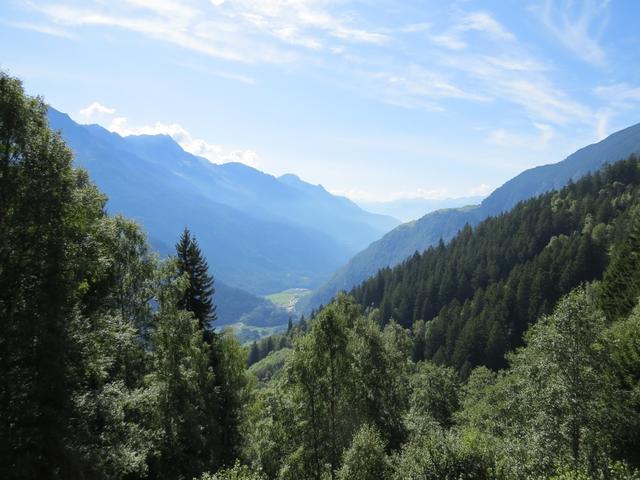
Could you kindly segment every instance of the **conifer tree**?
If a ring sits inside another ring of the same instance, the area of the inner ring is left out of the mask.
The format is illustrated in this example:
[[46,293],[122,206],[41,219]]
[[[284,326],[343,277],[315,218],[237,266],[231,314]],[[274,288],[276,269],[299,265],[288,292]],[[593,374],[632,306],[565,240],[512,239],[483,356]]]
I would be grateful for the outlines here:
[[629,232],[626,239],[613,251],[611,262],[603,277],[601,299],[601,305],[610,320],[621,318],[629,314],[637,303],[640,292],[640,210],[635,210],[631,217]]
[[179,308],[192,312],[196,318],[201,329],[209,331],[211,323],[217,319],[212,299],[215,290],[213,286],[215,280],[208,274],[208,264],[201,251],[196,239],[186,227],[176,245],[177,259],[177,268],[180,275],[187,273],[189,284],[178,304]]

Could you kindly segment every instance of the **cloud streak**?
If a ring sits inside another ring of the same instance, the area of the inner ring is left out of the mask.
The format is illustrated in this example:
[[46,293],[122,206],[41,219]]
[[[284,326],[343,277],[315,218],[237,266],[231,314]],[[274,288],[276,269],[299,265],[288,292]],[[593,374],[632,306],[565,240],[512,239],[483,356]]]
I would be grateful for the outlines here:
[[504,129],[498,129],[491,131],[486,141],[488,144],[505,148],[522,149],[531,149],[542,150],[547,147],[549,143],[554,137],[554,129],[549,125],[537,123],[532,124],[538,132],[536,135],[524,134],[510,132]]
[[599,42],[601,36],[608,23],[609,13],[609,0],[581,0],[576,2],[567,0],[561,1],[544,0],[543,4],[532,9],[538,14],[548,31],[552,33],[562,45],[578,58],[595,66],[602,66],[606,64],[607,58],[605,51]]
[[177,0],[113,0],[108,6],[86,3],[77,3],[70,0],[61,0],[57,3],[34,7],[54,24],[50,29],[58,28],[107,27],[123,29],[138,33],[219,59],[244,63],[264,63],[283,64],[297,61],[302,54],[296,49],[315,51],[336,48],[331,39],[355,43],[380,45],[388,41],[389,37],[384,33],[359,27],[349,15],[333,15],[323,0],[234,0],[194,3]]
[[[420,109],[435,113],[454,109],[465,103],[480,108],[506,107],[519,114],[525,113],[531,123],[556,127],[580,124],[592,125],[595,131],[604,131],[603,123],[618,110],[636,101],[637,93],[632,87],[619,83],[594,89],[595,97],[612,103],[614,109],[604,114],[602,108],[592,107],[553,81],[554,63],[540,60],[517,35],[492,12],[485,10],[464,11],[458,6],[442,9],[438,17],[428,14],[412,23],[401,22],[399,26],[374,24],[358,11],[354,11],[346,0],[118,0],[93,3],[70,0],[55,0],[35,7],[50,24],[45,27],[79,36],[91,27],[126,30],[236,65],[244,72],[263,64],[272,64],[288,69],[293,65],[304,68],[312,66],[328,80],[369,98],[402,108]],[[548,0],[524,12],[539,17],[544,28],[560,40],[560,44],[591,64],[600,65],[606,62],[606,55],[598,40],[607,24],[608,1],[554,2]],[[249,85],[256,85],[254,76],[234,72],[228,65],[209,69],[208,74]]]

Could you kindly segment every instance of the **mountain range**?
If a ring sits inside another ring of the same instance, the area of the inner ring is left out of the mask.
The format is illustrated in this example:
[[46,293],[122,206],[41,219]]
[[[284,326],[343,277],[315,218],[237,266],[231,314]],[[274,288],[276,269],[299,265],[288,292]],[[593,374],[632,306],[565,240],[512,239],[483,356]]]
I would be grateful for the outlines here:
[[540,195],[551,190],[560,188],[570,182],[575,181],[589,173],[600,169],[603,165],[625,159],[632,154],[640,152],[640,123],[612,134],[599,142],[582,148],[558,163],[540,166],[524,171],[497,189],[478,205],[436,211],[428,214],[417,220],[400,225],[359,253],[338,269],[329,281],[316,290],[299,305],[300,309],[306,311],[328,302],[341,290],[349,290],[373,275],[381,268],[397,265],[415,253],[421,252],[443,240],[448,242],[466,224],[473,226],[485,219],[511,210],[517,203]]
[[[65,114],[49,108],[50,126],[59,131],[74,152],[76,164],[88,170],[98,187],[109,196],[108,211],[122,213],[139,221],[148,233],[151,244],[162,254],[172,254],[173,248],[168,239],[176,238],[185,225],[195,233],[215,275],[218,287],[217,305],[221,324],[243,321],[262,327],[281,325],[290,313],[261,297],[291,288],[314,288],[312,294],[298,301],[297,308],[302,313],[328,302],[338,291],[349,290],[375,274],[381,268],[397,265],[415,253],[452,238],[467,224],[474,226],[487,218],[509,211],[518,203],[558,188],[602,167],[640,151],[640,124],[622,130],[595,144],[582,148],[560,162],[529,169],[507,182],[478,204],[472,204],[477,197],[436,201],[421,199],[363,203],[363,207],[380,213],[370,213],[346,198],[332,195],[319,185],[312,185],[291,174],[276,177],[240,163],[216,164],[187,152],[167,135],[120,136],[97,125],[80,125]],[[433,211],[414,221],[401,224],[391,213],[405,219],[441,205],[462,206]]]
[[366,212],[348,199],[330,194],[322,186],[306,183],[294,175],[285,175],[277,178],[240,163],[214,164],[206,159],[188,153],[169,136],[161,135],[120,136],[97,125],[80,125],[65,114],[50,107],[48,116],[51,128],[59,131],[74,153],[76,165],[85,168],[97,185],[109,198],[107,208],[110,213],[122,213],[138,221],[148,233],[151,244],[163,255],[173,252],[172,239],[177,239],[183,228],[187,227],[195,234],[217,280],[260,296],[294,287],[314,288],[318,286],[354,254],[400,223],[393,217]]

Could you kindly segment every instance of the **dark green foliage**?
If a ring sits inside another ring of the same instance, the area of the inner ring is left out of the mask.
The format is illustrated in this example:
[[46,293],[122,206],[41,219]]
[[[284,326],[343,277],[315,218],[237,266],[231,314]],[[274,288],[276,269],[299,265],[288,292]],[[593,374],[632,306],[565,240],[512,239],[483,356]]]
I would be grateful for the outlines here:
[[636,304],[640,295],[640,209],[636,208],[628,220],[629,224],[627,236],[621,243],[614,248],[611,263],[604,274],[602,284],[602,305],[605,312],[610,319],[617,319],[628,315]]
[[618,341],[622,330],[636,338],[640,332],[637,325],[621,324],[609,332],[603,313],[597,308],[592,289],[578,288],[562,299],[552,314],[542,319],[526,333],[526,345],[510,357],[511,369],[496,376],[483,368],[473,371],[464,390],[463,409],[457,416],[460,425],[468,431],[483,433],[487,445],[492,445],[498,460],[500,476],[506,478],[546,478],[568,470],[584,473],[575,477],[560,475],[560,478],[616,478],[610,471],[612,459],[620,459],[637,466],[637,457],[632,445],[637,445],[637,401],[626,382],[619,383],[611,377],[614,372],[627,372],[624,376],[636,386],[634,360],[621,368],[620,358],[637,358],[636,346]]
[[611,372],[615,387],[622,401],[617,404],[617,408],[612,409],[614,443],[616,447],[616,457],[626,459],[635,466],[640,466],[640,308],[637,304],[630,317],[611,326],[609,333],[609,342],[615,347],[612,353],[611,364]]
[[391,470],[385,450],[385,444],[379,432],[374,428],[368,425],[364,425],[354,436],[351,446],[344,452],[342,466],[338,474],[339,480],[385,480],[390,478]]
[[0,72],[0,317],[2,324],[0,331],[0,477],[5,478],[190,478],[235,460],[240,443],[240,426],[245,387],[245,355],[235,339],[226,334],[213,337],[202,332],[216,316],[210,297],[213,292],[205,261],[193,240],[186,235],[179,247],[182,259],[158,264],[138,226],[121,217],[110,218],[104,213],[105,197],[96,190],[84,172],[72,169],[72,157],[58,136],[47,128],[46,108],[40,99],[25,97],[20,82]]
[[481,480],[496,478],[491,473],[492,458],[477,442],[460,437],[454,432],[440,430],[436,428],[428,435],[421,436],[406,444],[394,459],[394,473],[391,478],[395,480],[434,480],[467,478]]
[[287,348],[291,348],[295,339],[308,331],[308,325],[303,314],[297,324],[290,322],[286,332],[269,336],[254,342],[250,348],[248,360],[248,367],[267,357],[272,352]]
[[191,234],[189,230],[185,228],[176,246],[177,270],[179,275],[187,275],[188,283],[183,295],[178,302],[179,308],[193,313],[201,329],[207,330],[212,328],[212,324],[216,319],[215,308],[213,304],[212,297],[215,291],[213,287],[214,280],[209,274],[207,261],[203,256],[197,241]]
[[80,381],[71,374],[71,366],[77,359],[78,347],[70,321],[77,313],[77,304],[90,285],[86,273],[93,269],[87,258],[84,241],[103,214],[104,199],[89,182],[86,175],[71,168],[71,154],[57,135],[47,129],[46,108],[41,99],[26,97],[19,82],[0,71],[0,317],[2,324],[0,331],[0,446],[0,475],[4,478],[68,477],[79,468],[71,445],[74,433],[69,426],[74,413],[72,393]]
[[[352,299],[342,296],[315,317],[308,333],[297,338],[294,343],[294,350],[286,356],[283,374],[272,379],[275,390],[269,394],[267,402],[270,407],[261,406],[256,412],[257,417],[264,415],[265,409],[274,413],[268,421],[252,421],[249,458],[270,458],[264,469],[269,472],[281,471],[282,478],[322,478],[326,475],[335,478],[340,467],[343,452],[351,443],[353,435],[364,425],[369,425],[382,435],[382,441],[391,448],[397,448],[405,438],[402,416],[407,400],[407,354],[411,344],[408,333],[391,325],[383,332],[375,321],[376,311],[364,316]],[[274,450],[275,445],[280,449],[276,457]],[[260,406],[266,400],[261,397]]]
[[[189,479],[216,466],[215,451],[211,444],[216,432],[214,412],[215,401],[214,374],[209,365],[209,345],[204,341],[198,321],[191,312],[176,309],[178,302],[188,288],[188,277],[182,276],[163,285],[159,293],[159,306],[155,316],[155,327],[151,338],[153,346],[153,366],[147,380],[158,394],[157,416],[161,435],[158,447],[158,454],[151,464],[151,474],[160,478],[177,479],[186,474]],[[166,268],[170,271],[174,266],[169,264]]]
[[422,363],[412,378],[412,391],[410,402],[411,414],[418,416],[419,421],[415,423],[414,429],[419,429],[424,422],[424,417],[430,417],[443,427],[448,428],[453,424],[453,413],[459,409],[458,393],[459,389],[459,382],[457,374],[452,368],[440,366],[432,363]]
[[241,429],[247,384],[246,380],[245,371],[247,361],[246,353],[237,340],[232,334],[226,332],[222,335],[215,337],[212,347],[213,352],[209,360],[212,365],[215,374],[216,404],[214,408],[217,427],[213,440],[216,445],[218,460],[217,465],[231,466],[237,458],[242,443]]
[[259,472],[253,470],[247,466],[236,462],[232,467],[226,468],[219,471],[214,474],[205,474],[198,480],[266,480],[266,477]]
[[[520,204],[512,212],[484,221],[474,229],[467,226],[447,245],[441,244],[413,257],[394,269],[382,269],[376,276],[354,289],[353,294],[361,305],[379,307],[384,322],[391,318],[408,328],[420,320],[428,322],[420,331],[414,356],[452,365],[467,374],[473,366],[484,364],[493,368],[504,367],[504,353],[520,345],[522,335],[534,318],[550,311],[558,299],[582,282],[600,278],[606,266],[608,248],[629,235],[631,209],[640,200],[640,171],[638,159],[633,157],[568,186],[563,189]],[[635,283],[624,290],[632,301]],[[625,274],[621,266],[615,276],[621,279]],[[631,263],[628,268],[638,273]],[[629,245],[627,250],[637,247]]]

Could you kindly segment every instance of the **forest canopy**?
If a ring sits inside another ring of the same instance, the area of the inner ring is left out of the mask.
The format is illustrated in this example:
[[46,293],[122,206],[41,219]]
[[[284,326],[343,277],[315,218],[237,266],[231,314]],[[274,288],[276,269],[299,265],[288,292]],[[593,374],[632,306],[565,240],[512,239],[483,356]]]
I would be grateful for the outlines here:
[[267,348],[243,348],[232,334],[215,330],[215,283],[194,232],[186,230],[177,242],[175,256],[162,259],[151,251],[141,228],[129,219],[105,213],[106,200],[83,171],[73,168],[73,156],[58,134],[48,129],[44,100],[26,96],[20,81],[0,72],[0,464],[0,477],[10,479],[311,479],[398,480],[417,479],[636,479],[640,476],[640,271],[637,267],[640,250],[640,161],[631,157],[552,193],[518,205],[513,211],[461,231],[452,242],[416,255],[397,268],[384,270],[348,295],[342,295],[280,336],[266,340]]

